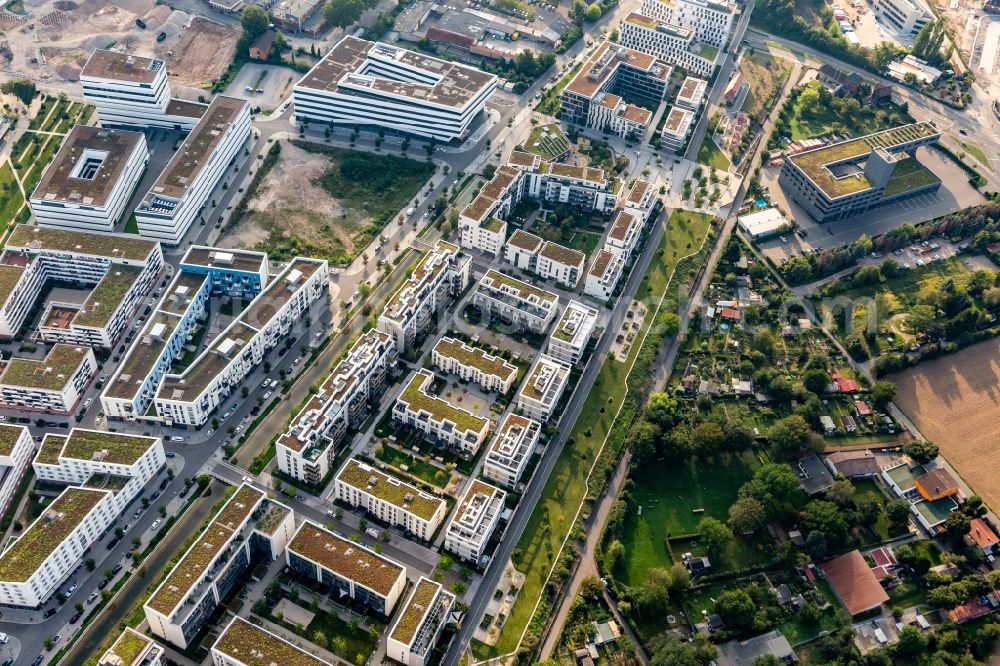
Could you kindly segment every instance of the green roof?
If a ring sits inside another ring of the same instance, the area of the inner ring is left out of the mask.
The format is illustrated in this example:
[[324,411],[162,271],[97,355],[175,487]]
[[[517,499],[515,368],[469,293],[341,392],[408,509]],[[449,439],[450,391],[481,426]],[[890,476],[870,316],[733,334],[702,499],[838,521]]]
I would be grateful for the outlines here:
[[481,432],[488,424],[488,420],[477,416],[453,405],[444,399],[426,393],[423,388],[426,381],[433,376],[430,372],[422,370],[411,378],[398,400],[406,403],[413,412],[426,412],[436,421],[442,421],[446,420],[452,422],[460,432]]
[[557,296],[553,293],[537,288],[527,283],[510,276],[501,273],[493,269],[489,269],[483,280],[490,279],[497,289],[501,285],[506,286],[517,291],[519,297],[523,300],[527,300],[531,295],[536,296],[538,300],[549,303],[557,301]]
[[493,233],[497,233],[501,231],[506,223],[504,221],[494,217],[488,220],[483,224],[483,228]]
[[132,260],[145,260],[156,246],[156,242],[145,240],[133,235],[104,234],[89,232],[81,232],[47,228],[18,224],[7,241],[8,248],[28,248],[81,253],[97,256],[116,257]]
[[73,373],[79,368],[86,355],[91,351],[89,347],[77,347],[58,343],[50,351],[43,361],[21,358],[12,358],[0,377],[0,384],[41,390],[60,391],[69,383]]
[[83,460],[99,460],[108,464],[131,465],[138,461],[156,442],[156,438],[75,428],[71,431],[62,453],[62,457]]
[[306,520],[301,524],[287,549],[341,576],[361,585],[383,596],[388,596],[402,575],[405,582],[405,575],[403,567],[397,563],[368,549],[362,545],[341,538],[319,526]]
[[407,602],[389,637],[406,645],[411,643],[418,628],[430,609],[441,587],[439,584],[425,578],[421,578]]
[[459,340],[443,336],[435,346],[433,351],[445,357],[451,358],[463,365],[472,367],[488,375],[499,377],[504,380],[516,374],[518,368],[499,356],[491,354],[480,348],[469,345]]
[[138,267],[112,265],[101,281],[97,284],[84,303],[81,309],[74,319],[73,325],[100,328],[106,326],[113,315],[121,305],[125,296],[142,273],[142,269]]
[[895,166],[892,176],[886,185],[883,194],[883,198],[899,195],[940,181],[940,179],[922,165],[914,158],[908,158],[898,162]]
[[0,303],[5,303],[13,291],[24,272],[24,268],[20,266],[8,265],[0,265]]
[[132,666],[145,650],[154,641],[127,627],[108,652],[120,658],[122,666]]
[[67,439],[66,436],[49,433],[46,434],[36,455],[34,461],[41,464],[58,465],[59,461],[58,458]]
[[9,456],[13,453],[14,448],[20,438],[25,432],[26,429],[22,426],[16,426],[4,424],[0,424],[0,455]]
[[233,658],[246,666],[330,666],[326,662],[302,650],[274,635],[237,616],[214,645],[214,649]]
[[425,520],[430,520],[445,503],[443,499],[433,497],[402,480],[353,459],[349,459],[337,479],[386,502],[405,509]]
[[[138,340],[133,343],[124,362],[120,365],[118,371],[110,381],[105,394],[112,398],[133,399],[163,353],[167,340],[171,337],[182,318],[177,315],[157,310],[151,317]],[[165,325],[162,334],[156,338],[151,337],[151,330],[159,324]]]
[[288,508],[276,503],[271,503],[263,517],[258,522],[256,526],[257,530],[266,535],[270,535],[274,532],[291,510]]
[[104,497],[108,496],[109,492],[70,487],[51,503],[19,539],[0,555],[0,581],[9,582],[26,582],[54,551],[73,531]]

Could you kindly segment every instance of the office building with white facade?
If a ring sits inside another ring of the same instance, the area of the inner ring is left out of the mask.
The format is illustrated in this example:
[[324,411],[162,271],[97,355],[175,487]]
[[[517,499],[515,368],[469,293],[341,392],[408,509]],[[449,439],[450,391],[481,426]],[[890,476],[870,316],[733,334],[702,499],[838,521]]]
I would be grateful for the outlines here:
[[383,392],[389,372],[396,363],[397,357],[394,339],[383,333],[373,330],[362,335],[337,365],[305,406],[292,420],[287,430],[276,442],[276,456],[279,468],[284,473],[300,481],[314,485],[320,485],[330,472],[335,456],[349,429],[359,427],[368,413],[368,409]]
[[118,518],[119,513],[113,508],[113,491],[69,487],[47,506],[40,516],[0,554],[0,604],[9,606],[37,608],[44,604],[81,563],[86,552]]
[[485,550],[504,512],[506,495],[504,491],[474,478],[446,530],[445,548],[465,560],[478,565],[482,563]]
[[444,500],[433,496],[399,479],[351,457],[336,476],[335,498],[352,506],[363,508],[370,514],[385,523],[407,529],[423,540],[430,541],[446,514],[447,506]]
[[14,409],[59,414],[70,414],[75,410],[98,367],[92,348],[55,344],[42,360],[22,358],[12,358],[4,364],[0,377],[0,406]]
[[522,270],[531,272],[535,270],[538,254],[544,241],[540,237],[518,228],[507,240],[504,250],[505,261]]
[[637,13],[631,13],[622,21],[620,42],[623,47],[646,54],[650,57],[674,67],[680,68],[689,75],[705,78],[711,77],[719,49],[713,45],[699,43],[694,30],[662,21],[652,17]]
[[215,97],[197,124],[186,138],[134,211],[141,236],[171,245],[179,244],[206,206],[212,192],[224,178],[230,165],[238,156],[251,134],[250,104],[244,100],[220,95]]
[[308,123],[379,128],[445,142],[466,137],[471,124],[483,113],[487,101],[497,86],[497,77],[474,68],[382,43],[345,36],[293,87],[293,100],[296,123]]
[[16,425],[0,424],[0,513],[5,514],[10,502],[22,482],[26,470],[33,457],[35,450],[33,437],[26,426]]
[[386,617],[390,616],[406,586],[406,571],[403,566],[359,544],[340,537],[309,520],[305,520],[299,527],[286,551],[287,565],[295,573],[309,581],[329,588],[334,598],[347,597],[362,604],[373,612]]
[[443,585],[421,576],[388,633],[386,651],[389,658],[406,666],[428,666],[429,657],[449,619],[449,614],[455,603],[455,596],[444,589]]
[[575,289],[583,274],[587,255],[579,251],[549,241],[545,241],[539,251],[536,264],[535,271],[540,277],[569,289]]
[[928,22],[934,19],[934,14],[922,0],[875,0],[872,4],[873,12],[892,26],[901,36],[916,36]]
[[510,489],[515,489],[520,481],[535,449],[540,435],[541,426],[537,421],[509,412],[497,430],[487,453],[483,468],[483,475],[488,479]]
[[211,647],[211,662],[213,666],[333,666],[329,662],[325,661],[278,636],[236,615]]
[[142,133],[88,126],[76,125],[71,129],[51,163],[46,167],[38,184],[30,195],[29,202],[39,226],[67,229],[77,231],[112,232],[116,224],[122,217],[133,191],[140,181],[149,157],[145,137]]
[[151,632],[156,636],[185,650],[198,635],[213,612],[236,588],[244,583],[257,563],[278,559],[295,533],[294,514],[288,507],[267,497],[266,493],[244,483],[236,490],[144,604],[143,610]]
[[409,379],[402,392],[396,400],[392,413],[393,418],[402,425],[410,427],[422,433],[426,439],[435,442],[441,442],[471,455],[475,454],[487,437],[490,425],[489,419],[481,417],[453,404],[446,399],[433,394],[431,389],[435,379],[434,373],[425,369],[421,369]]
[[558,313],[559,307],[557,295],[491,269],[489,269],[477,286],[472,301],[481,311],[484,317],[495,318],[538,334],[544,334]]
[[0,339],[12,339],[20,330],[47,287],[56,282],[91,290],[83,304],[62,302],[53,298],[45,304],[37,331],[38,339],[44,342],[112,348],[154,284],[163,266],[163,255],[159,245],[133,236],[80,232],[17,224],[9,237],[0,259]]
[[603,248],[594,253],[590,268],[585,279],[584,294],[591,296],[603,302],[607,302],[613,297],[624,272],[625,260],[622,256]]
[[685,147],[695,124],[696,115],[687,109],[676,106],[669,109],[666,113],[666,119],[661,130],[661,137],[662,145],[671,149],[678,150]]
[[700,43],[709,45],[719,49],[724,47],[734,24],[737,13],[736,4],[718,0],[643,0],[641,10],[642,14],[667,24],[675,25],[694,32],[695,39]]
[[568,382],[570,371],[570,367],[555,358],[541,353],[537,358],[517,396],[516,407],[523,415],[544,423],[555,415],[556,408]]
[[447,336],[441,338],[432,350],[432,364],[443,372],[456,375],[464,381],[476,383],[484,390],[503,394],[509,391],[517,377],[517,367],[497,355],[491,354],[480,348],[471,346],[464,342]]
[[109,649],[98,659],[97,666],[164,666],[165,649],[155,641],[130,627],[126,627]]
[[112,127],[163,128],[190,131],[206,111],[207,105],[171,98],[166,65],[163,60],[146,58],[110,50],[98,49],[92,53],[80,75],[84,99],[95,105],[102,127]]
[[394,338],[398,352],[402,354],[419,342],[428,333],[436,315],[467,287],[469,278],[470,258],[462,253],[456,245],[440,240],[420,260],[409,278],[389,300],[383,310],[377,323],[378,330]]
[[556,359],[570,365],[575,365],[581,360],[590,341],[598,319],[598,310],[577,301],[571,299],[549,337],[547,342],[546,353]]

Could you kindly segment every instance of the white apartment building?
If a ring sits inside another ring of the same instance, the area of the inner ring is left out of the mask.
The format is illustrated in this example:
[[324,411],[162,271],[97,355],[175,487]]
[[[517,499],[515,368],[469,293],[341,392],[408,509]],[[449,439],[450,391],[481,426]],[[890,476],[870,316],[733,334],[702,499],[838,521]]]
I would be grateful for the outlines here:
[[541,427],[537,421],[509,412],[498,429],[484,461],[483,474],[486,478],[510,489],[516,488],[529,462],[539,438]]
[[581,360],[596,326],[598,315],[598,310],[571,299],[548,339],[546,353],[556,359],[570,365],[575,365]]
[[556,294],[535,287],[515,278],[502,274],[490,268],[479,283],[473,297],[473,302],[482,312],[485,317],[496,318],[541,335],[545,332],[558,313],[558,298]]
[[584,293],[605,303],[612,298],[624,271],[625,261],[623,257],[603,248],[594,253],[592,263],[585,280]]
[[446,142],[467,137],[470,123],[483,112],[486,102],[497,87],[497,77],[474,68],[382,43],[345,36],[293,87],[295,122],[380,128]]
[[444,500],[433,496],[399,479],[351,457],[336,476],[335,498],[355,507],[361,507],[384,523],[397,526],[410,531],[423,540],[430,541],[446,514],[447,506]]
[[647,181],[641,179],[636,181],[630,189],[624,200],[624,205],[625,211],[640,218],[643,222],[648,221],[656,200],[654,187]]
[[195,336],[198,323],[206,318],[209,299],[215,293],[241,299],[252,298],[259,294],[268,281],[267,254],[243,250],[221,250],[200,246],[192,246],[180,261],[179,268],[154,311],[107,384],[101,396],[102,406],[108,418],[128,420],[144,419],[160,421],[154,409],[150,410],[162,377],[170,371],[171,364],[184,353],[189,337]]
[[364,419],[369,407],[383,391],[388,371],[395,365],[397,358],[394,338],[373,329],[361,336],[334,369],[303,409],[292,420],[288,429],[276,442],[276,457],[280,471],[303,482],[319,486],[329,473],[339,445],[350,428],[357,428]]
[[309,310],[312,304],[328,294],[329,269],[326,261],[306,258],[294,258],[282,273],[272,279],[265,288],[235,320],[180,374],[163,374],[153,402],[158,418],[169,425],[203,426],[214,411],[292,330],[296,324]]
[[608,178],[603,169],[591,167],[583,167],[554,163],[541,163],[537,171],[526,171],[524,177],[523,196],[542,201],[551,205],[566,204],[588,212],[595,211],[605,215],[610,215],[618,204],[620,182],[613,178]]
[[505,261],[524,271],[534,272],[536,266],[538,253],[544,241],[540,237],[518,228],[507,240],[504,250]]
[[212,192],[223,179],[229,166],[235,160],[251,134],[250,104],[244,100],[219,95],[215,97],[204,114],[135,209],[140,235],[170,245],[178,245],[204,208]]
[[68,414],[74,411],[98,367],[92,348],[58,344],[53,346],[44,359],[11,358],[4,366],[0,376],[0,405],[15,409],[60,414]]
[[443,372],[459,376],[463,381],[476,383],[484,390],[503,394],[508,392],[516,379],[517,367],[499,356],[491,354],[477,347],[473,347],[466,343],[447,336],[440,339],[432,351],[432,363]]
[[687,143],[695,122],[695,114],[689,110],[675,106],[670,109],[661,131],[662,144],[668,148],[676,150],[683,148]]
[[708,86],[708,82],[704,79],[688,76],[683,81],[675,100],[675,104],[680,107],[697,113],[701,107],[706,98],[706,93]]
[[249,622],[241,617],[235,616],[213,645],[211,649],[211,663],[216,666],[332,666],[329,662],[325,661],[270,632]]
[[268,498],[265,493],[244,483],[236,490],[145,603],[143,609],[151,633],[182,649],[186,649],[224,598],[236,587],[243,584],[259,561],[279,558],[295,533],[294,514],[288,507]]
[[492,179],[484,185],[475,198],[460,213],[458,224],[462,247],[478,249],[495,257],[499,255],[503,247],[507,226],[504,220],[509,214],[514,205],[521,199],[523,182],[521,170],[505,164],[497,169]]
[[643,218],[625,210],[620,210],[615,217],[604,245],[604,249],[620,256],[627,261],[631,258],[638,245],[643,226]]
[[621,28],[620,44],[625,47],[648,54],[660,60],[682,69],[689,75],[705,78],[710,78],[719,49],[713,45],[698,43],[694,30],[660,20],[642,14],[632,13],[623,20]]
[[596,94],[590,106],[586,122],[586,126],[610,132],[621,138],[629,137],[642,139],[647,128],[652,118],[652,112],[647,109],[626,103],[621,96],[602,91]]
[[40,341],[111,348],[123,333],[130,320],[155,282],[163,266],[163,255],[159,245],[133,236],[80,232],[18,224],[9,236],[0,261],[0,339],[12,339],[20,330],[50,281],[70,284],[92,290],[82,304],[50,300],[43,309],[37,334]]
[[403,566],[361,545],[339,537],[309,520],[304,520],[286,550],[288,567],[307,580],[331,589],[331,594],[336,598],[344,596],[363,604],[373,612],[386,617],[390,616],[406,586],[406,571]]
[[554,412],[566,387],[570,372],[569,366],[554,358],[545,354],[540,354],[537,358],[518,394],[516,404],[521,413],[530,418],[544,422],[554,416]]
[[471,455],[476,453],[488,435],[490,423],[489,419],[480,417],[430,392],[431,385],[436,376],[429,370],[421,369],[410,379],[393,406],[393,418],[403,425],[411,427],[422,433],[426,439],[442,442]]
[[122,217],[131,195],[143,173],[149,157],[144,134],[140,133],[79,125],[71,129],[53,160],[47,167],[29,199],[30,206],[40,226],[68,229],[74,231],[113,232],[116,224]]
[[477,564],[482,563],[484,552],[498,524],[505,509],[506,493],[502,490],[473,478],[464,497],[447,528],[445,543],[445,548],[465,560]]
[[717,0],[643,0],[641,13],[664,23],[675,25],[694,32],[697,41],[721,49],[726,43],[737,13],[735,4]]
[[461,253],[457,245],[440,240],[419,261],[411,276],[389,300],[383,310],[377,323],[378,330],[394,338],[398,353],[404,353],[428,333],[434,318],[452,299],[465,290],[469,279],[470,258]]
[[927,23],[933,19],[933,14],[921,0],[875,0],[872,5],[874,13],[889,23],[902,35],[916,35]]
[[546,241],[542,246],[538,254],[535,271],[539,276],[570,289],[575,289],[579,282],[584,270],[586,257],[582,252],[548,241]]
[[442,631],[448,622],[450,610],[454,606],[455,596],[443,588],[440,584],[425,577],[421,577],[390,630],[387,639],[387,657],[406,666],[426,666],[430,653],[436,645]]
[[130,627],[126,627],[115,642],[98,660],[97,666],[163,666],[165,649],[161,645]]
[[26,426],[0,424],[0,515],[5,513],[12,498],[21,484],[26,470],[33,456],[35,450],[32,435]]
[[113,491],[70,487],[62,492],[29,527],[0,554],[0,604],[9,606],[39,608],[81,563],[85,553],[120,516],[113,508]]
[[190,131],[205,112],[206,105],[171,98],[165,62],[161,60],[151,59],[114,51],[99,49],[92,53],[80,75],[85,100],[95,105],[102,126],[157,127]]

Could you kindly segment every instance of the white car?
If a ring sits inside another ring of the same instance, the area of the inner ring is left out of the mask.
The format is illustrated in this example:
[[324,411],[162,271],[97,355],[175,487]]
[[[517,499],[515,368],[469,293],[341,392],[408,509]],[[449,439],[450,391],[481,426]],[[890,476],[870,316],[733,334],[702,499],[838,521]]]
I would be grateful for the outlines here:
[[84,401],[83,408],[86,409],[90,407],[90,406],[93,402],[93,398],[88,398]]
[[9,640],[9,636],[5,633],[0,633],[0,644],[6,644]]
[[162,522],[161,519],[156,519],[151,525],[151,529],[156,530]]

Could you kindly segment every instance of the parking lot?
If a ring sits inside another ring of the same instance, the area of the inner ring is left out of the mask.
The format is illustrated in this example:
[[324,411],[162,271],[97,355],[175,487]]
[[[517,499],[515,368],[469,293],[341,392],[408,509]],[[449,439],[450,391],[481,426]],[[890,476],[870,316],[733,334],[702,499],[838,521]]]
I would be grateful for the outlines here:
[[[252,106],[259,106],[265,114],[278,107],[283,100],[290,95],[292,87],[301,75],[287,68],[258,63],[247,63],[241,69],[224,94],[230,96],[248,100]],[[249,87],[253,92],[247,91]]]

